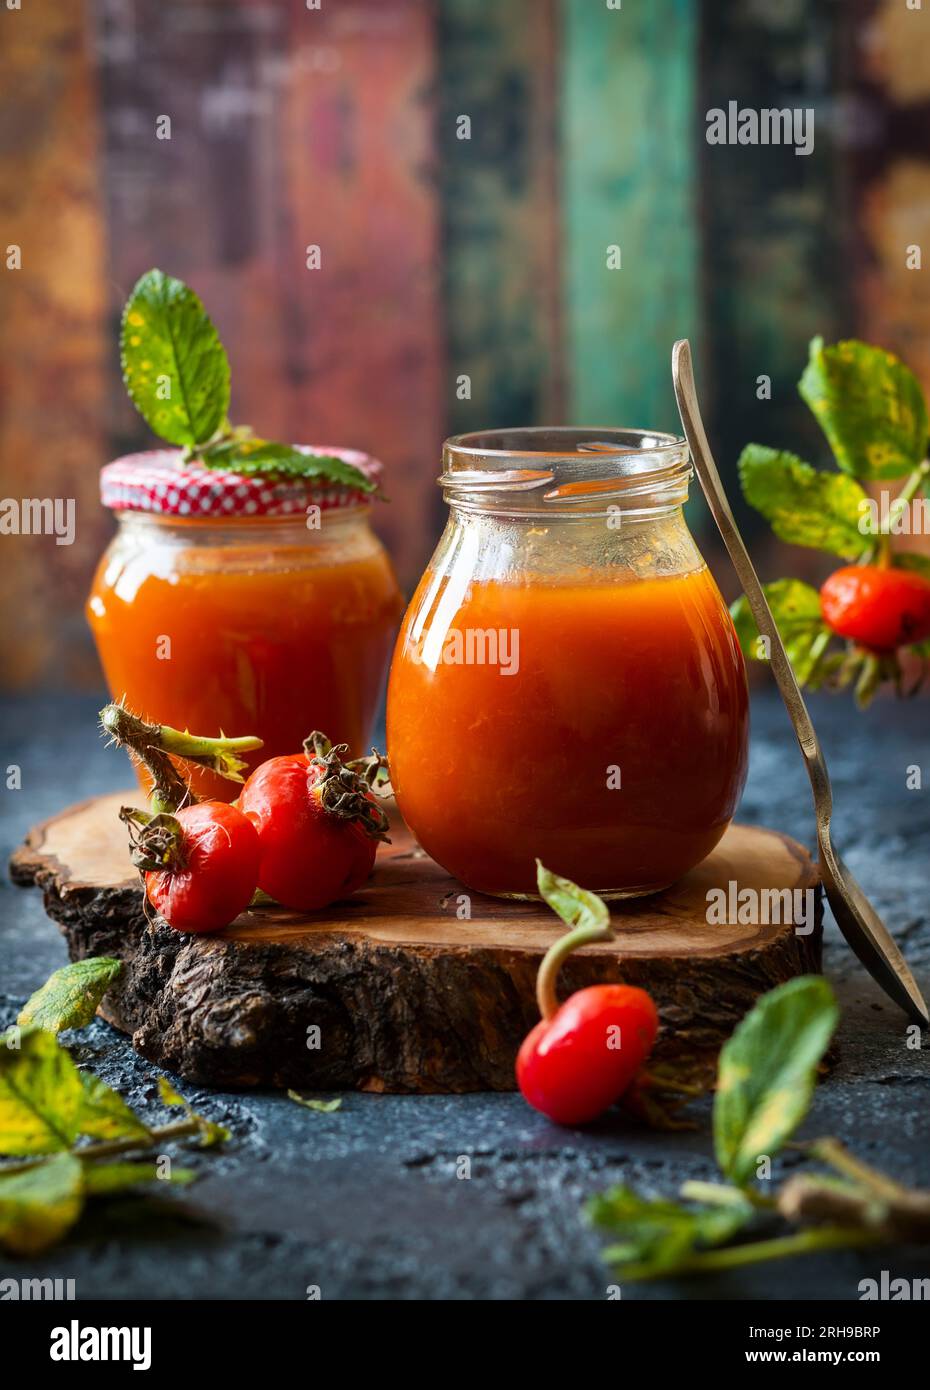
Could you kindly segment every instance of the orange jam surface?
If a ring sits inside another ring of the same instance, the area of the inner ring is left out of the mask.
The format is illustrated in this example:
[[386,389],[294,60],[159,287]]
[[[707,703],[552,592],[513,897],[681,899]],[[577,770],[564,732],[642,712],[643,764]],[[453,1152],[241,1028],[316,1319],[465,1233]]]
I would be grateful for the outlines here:
[[[294,547],[291,562],[286,548],[273,551],[273,565],[250,564],[246,552],[201,550],[190,567],[182,559],[160,571],[144,554],[121,562],[119,552],[103,559],[95,577],[87,609],[111,693],[149,720],[208,735],[258,735],[265,747],[247,756],[251,768],[268,757],[301,751],[302,740],[316,728],[357,755],[365,751],[402,599],[388,559],[382,551],[341,563],[333,557],[308,565],[305,550]],[[228,801],[238,796],[238,784],[195,768],[191,777],[196,792]]]
[[[747,768],[748,702],[745,670],[728,612],[709,572],[703,568],[680,576],[591,583],[472,581],[457,607],[449,603],[448,587],[427,572],[413,601],[396,649],[389,686],[387,735],[393,783],[400,809],[423,848],[467,886],[491,893],[535,892],[535,860],[592,890],[635,893],[668,885],[704,858],[719,840],[735,811]],[[489,629],[519,633],[519,648],[499,642],[497,656],[519,657],[515,673],[475,660]]]

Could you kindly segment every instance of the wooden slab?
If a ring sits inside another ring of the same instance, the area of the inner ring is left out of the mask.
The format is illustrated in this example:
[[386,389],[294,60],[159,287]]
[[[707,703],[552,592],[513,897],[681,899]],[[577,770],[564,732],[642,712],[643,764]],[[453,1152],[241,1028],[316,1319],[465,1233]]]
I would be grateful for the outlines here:
[[[127,967],[100,1012],[128,1034],[141,1054],[197,1083],[227,1087],[261,1085],[402,1092],[454,1092],[513,1089],[513,1061],[521,1039],[537,1019],[533,985],[539,959],[563,927],[546,907],[470,894],[420,850],[402,826],[381,852],[370,884],[356,895],[319,913],[301,915],[276,907],[249,912],[220,935],[189,936],[146,923],[117,810],[138,795],[129,791],[74,806],[32,830],[10,865],[14,881],[43,888],[47,909],[66,935],[71,959],[100,954],[119,956]],[[566,993],[592,983],[624,980],[650,989],[663,1018],[659,1055],[709,1061],[759,993],[796,974],[820,970],[820,895],[815,868],[802,846],[775,832],[733,825],[713,855],[675,887],[655,897],[611,906],[617,939],[577,952],[563,969],[559,984]],[[743,889],[816,889],[816,926],[808,936],[797,935],[790,925],[707,925],[707,890],[734,880]],[[470,905],[470,921],[459,916]]]

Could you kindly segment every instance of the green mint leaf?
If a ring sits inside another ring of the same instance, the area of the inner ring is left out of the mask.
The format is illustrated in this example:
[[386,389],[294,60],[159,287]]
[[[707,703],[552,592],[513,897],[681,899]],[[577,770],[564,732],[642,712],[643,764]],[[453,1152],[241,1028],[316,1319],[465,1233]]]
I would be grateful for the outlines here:
[[120,342],[123,379],[133,403],[156,434],[172,444],[192,446],[209,440],[226,418],[230,393],[229,361],[215,328],[196,294],[187,285],[154,268],[137,280],[123,311]]
[[115,980],[122,968],[121,962],[113,958],[103,957],[90,957],[69,964],[54,972],[42,987],[32,995],[18,1016],[17,1022],[21,1025],[34,1024],[55,1034],[64,1029],[85,1027],[95,1016],[97,1007],[110,984]]
[[[798,682],[804,685],[810,678],[817,659],[811,648],[816,638],[829,631],[822,617],[818,591],[799,580],[783,579],[763,586],[763,591],[768,602]],[[731,614],[739,643],[746,659],[768,661],[756,623],[745,596],[741,596],[731,607]]]
[[660,1198],[644,1198],[631,1189],[620,1186],[591,1198],[586,1207],[588,1218],[597,1226],[612,1233],[616,1240],[603,1251],[603,1257],[624,1279],[633,1281],[671,1273],[695,1252],[725,1243],[754,1217],[753,1207],[748,1200],[729,1202],[725,1205],[687,1205]]
[[842,471],[866,480],[894,478],[910,473],[925,457],[928,433],[928,411],[922,388],[913,373],[894,355],[879,348],[851,339],[826,348],[819,336],[810,343],[810,359],[799,384],[800,394],[813,412],[825,434]]
[[145,1124],[126,1103],[121,1096],[98,1077],[88,1072],[80,1072],[84,1088],[84,1104],[80,1118],[80,1134],[94,1139],[107,1140],[134,1137],[144,1141],[148,1140],[151,1132]]
[[892,561],[894,565],[918,574],[930,582],[930,555],[912,552],[893,552]]
[[85,1093],[81,1075],[68,1053],[60,1047],[55,1035],[31,1024],[22,1030],[10,1029],[0,1037],[0,1155],[26,1156],[68,1149],[80,1132]]
[[222,441],[199,453],[200,461],[207,467],[227,469],[245,476],[262,475],[283,478],[317,478],[339,484],[367,493],[375,491],[375,485],[354,465],[334,456],[312,454],[288,445],[260,439],[249,438]]
[[762,996],[752,1010],[745,1016],[720,1052],[713,1121],[716,1156],[721,1169],[734,1183],[746,1184],[755,1177],[760,1156],[774,1157],[805,1116],[813,1094],[817,1069],[837,1024],[839,1011],[832,987],[820,976],[800,976]]
[[329,1100],[324,1100],[305,1097],[290,1088],[286,1093],[290,1099],[305,1108],[322,1113],[332,1113],[341,1108],[342,1102],[341,1098],[336,1098]]
[[230,1138],[230,1131],[224,1127],[198,1115],[190,1104],[171,1084],[163,1075],[157,1079],[161,1101],[167,1106],[183,1108],[189,1118],[197,1123],[199,1129],[200,1147],[206,1148],[223,1143]]
[[785,542],[820,549],[848,559],[856,558],[868,544],[865,533],[859,531],[860,503],[867,501],[867,494],[854,479],[842,474],[818,471],[792,453],[750,443],[743,451],[738,464],[741,483],[746,500],[769,520],[776,535]]
[[83,1208],[83,1176],[81,1162],[70,1153],[59,1153],[20,1173],[0,1173],[0,1245],[17,1255],[35,1255],[58,1242],[76,1222]]
[[130,1160],[115,1162],[104,1162],[88,1160],[84,1163],[83,1188],[87,1196],[100,1196],[123,1191],[154,1181],[186,1185],[196,1180],[198,1175],[193,1169],[172,1167],[168,1176],[161,1176],[156,1163],[151,1160]]
[[604,901],[597,895],[581,888],[570,880],[558,876],[538,864],[537,882],[540,893],[550,908],[570,927],[596,930],[605,928],[609,923],[609,911]]

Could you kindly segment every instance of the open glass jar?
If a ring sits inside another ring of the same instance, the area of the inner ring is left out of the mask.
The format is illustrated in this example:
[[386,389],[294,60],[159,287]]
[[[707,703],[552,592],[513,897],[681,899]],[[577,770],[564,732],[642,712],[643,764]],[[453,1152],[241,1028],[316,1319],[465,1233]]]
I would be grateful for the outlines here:
[[726,607],[681,514],[692,469],[684,440],[638,430],[543,428],[474,433],[447,440],[441,484],[451,511],[447,527],[408,609],[395,650],[388,692],[387,748],[398,806],[424,850],[472,889],[503,896],[534,896],[537,857],[548,868],[608,897],[631,897],[658,891],[701,861],[721,838],[735,811],[747,768],[748,706],[745,668]]
[[[111,693],[149,720],[208,735],[258,735],[265,747],[248,758],[252,766],[268,757],[299,751],[304,738],[315,728],[361,755],[368,741],[403,600],[386,553],[369,525],[370,507],[363,493],[303,479],[279,481],[216,472],[182,460],[178,451],[152,451],[116,461],[102,470],[101,499],[118,514],[118,532],[98,566],[86,609]],[[196,792],[228,801],[237,796],[237,785],[208,771],[193,770]],[[375,481],[381,466],[365,455],[328,449],[362,468]]]

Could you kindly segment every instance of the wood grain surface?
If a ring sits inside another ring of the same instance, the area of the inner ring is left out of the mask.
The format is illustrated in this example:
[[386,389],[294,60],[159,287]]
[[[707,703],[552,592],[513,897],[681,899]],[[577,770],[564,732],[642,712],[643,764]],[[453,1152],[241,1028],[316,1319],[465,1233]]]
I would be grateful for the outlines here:
[[[111,953],[125,961],[125,973],[104,1002],[103,1015],[129,1033],[142,1054],[196,1082],[227,1086],[270,1085],[422,1092],[512,1088],[515,1050],[537,1017],[534,996],[535,971],[546,949],[564,928],[542,904],[509,902],[469,893],[419,849],[402,826],[380,855],[370,884],[351,898],[315,914],[299,914],[275,907],[248,912],[221,934],[192,937],[146,921],[117,811],[135,793],[125,792],[84,803],[33,829],[11,864],[15,881],[42,887],[48,911],[62,927],[72,958]],[[816,889],[816,870],[799,844],[774,832],[734,825],[705,863],[664,894],[611,907],[616,939],[583,949],[566,964],[559,982],[565,993],[592,983],[623,980],[653,992],[663,1023],[659,1056],[708,1062],[759,993],[796,974],[819,969],[821,936],[818,889],[815,929],[805,937],[788,925],[707,925],[707,890],[736,882],[741,889]]]

